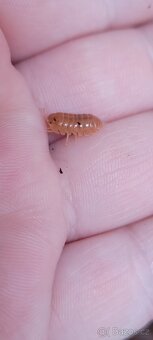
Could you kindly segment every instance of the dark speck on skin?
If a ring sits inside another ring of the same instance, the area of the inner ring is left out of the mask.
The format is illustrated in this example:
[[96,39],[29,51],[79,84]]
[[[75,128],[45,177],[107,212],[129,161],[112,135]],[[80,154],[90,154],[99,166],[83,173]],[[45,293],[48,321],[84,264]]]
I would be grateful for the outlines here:
[[76,123],[80,126],[82,124],[79,122]]
[[52,119],[56,122],[56,118]]
[[63,174],[63,172],[61,168],[59,170],[60,174]]
[[54,147],[52,147],[51,150],[54,151]]

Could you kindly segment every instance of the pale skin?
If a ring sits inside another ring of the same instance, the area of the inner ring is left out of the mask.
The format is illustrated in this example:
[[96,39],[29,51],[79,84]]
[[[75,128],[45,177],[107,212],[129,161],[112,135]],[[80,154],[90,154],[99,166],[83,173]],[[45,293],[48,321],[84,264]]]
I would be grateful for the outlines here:
[[[109,329],[109,339],[125,338],[128,334],[120,336],[113,335],[113,328],[137,330],[149,322],[153,317],[153,127],[153,26],[150,22],[153,18],[153,0],[135,0],[79,1],[9,0],[0,0],[0,189],[0,339],[7,340],[35,339],[40,340],[78,339],[91,340],[98,339],[98,329]],[[48,137],[44,123],[47,113],[43,115],[39,109],[45,108],[48,113],[59,111],[82,113],[86,111],[97,115],[106,122],[105,128],[96,135],[75,140],[70,136],[67,147],[63,140],[54,143],[49,153],[48,144]],[[61,167],[63,174],[58,172]],[[10,61],[10,54],[14,65]]]

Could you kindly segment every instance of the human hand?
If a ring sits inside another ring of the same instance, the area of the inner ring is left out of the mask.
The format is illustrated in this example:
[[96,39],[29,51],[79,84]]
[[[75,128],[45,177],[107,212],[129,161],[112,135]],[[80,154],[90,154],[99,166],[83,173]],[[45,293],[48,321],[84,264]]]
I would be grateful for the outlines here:
[[[0,38],[0,79],[1,83],[0,106],[0,238],[0,339],[22,340],[73,339],[96,339],[105,333],[106,337],[120,339],[114,332],[128,331],[120,337],[126,338],[130,329],[136,330],[152,319],[152,274],[153,262],[152,245],[153,181],[152,177],[153,163],[153,116],[151,111],[153,104],[152,47],[152,25],[148,23],[153,17],[153,0],[81,1],[71,2],[67,0],[57,2],[39,0],[24,1],[19,0],[13,1],[0,1],[0,26],[5,35],[10,49],[14,67],[10,63],[8,46],[1,31]],[[80,138],[75,142],[71,137],[67,147],[62,140],[53,143],[49,154],[47,135],[43,118],[38,109],[44,107],[48,113],[59,111],[79,113],[86,112],[95,114],[108,123],[102,131],[91,137]],[[63,174],[58,173],[61,166]]]

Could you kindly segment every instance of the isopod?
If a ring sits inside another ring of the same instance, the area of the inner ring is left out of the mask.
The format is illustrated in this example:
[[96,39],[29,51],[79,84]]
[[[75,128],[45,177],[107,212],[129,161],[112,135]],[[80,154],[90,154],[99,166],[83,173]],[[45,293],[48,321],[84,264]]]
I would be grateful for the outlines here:
[[50,114],[47,118],[47,126],[48,132],[52,132],[57,134],[66,135],[67,135],[67,140],[70,135],[79,136],[88,136],[92,134],[97,132],[102,126],[103,124],[101,120],[98,117],[91,114],[74,114],[57,112],[57,113]]

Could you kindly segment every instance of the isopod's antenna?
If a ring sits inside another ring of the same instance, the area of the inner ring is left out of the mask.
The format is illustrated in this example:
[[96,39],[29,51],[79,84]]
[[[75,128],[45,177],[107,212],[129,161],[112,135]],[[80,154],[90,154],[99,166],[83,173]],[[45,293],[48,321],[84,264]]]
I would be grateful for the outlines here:
[[49,132],[51,132],[50,126],[48,118],[45,118],[45,121],[48,133]]

